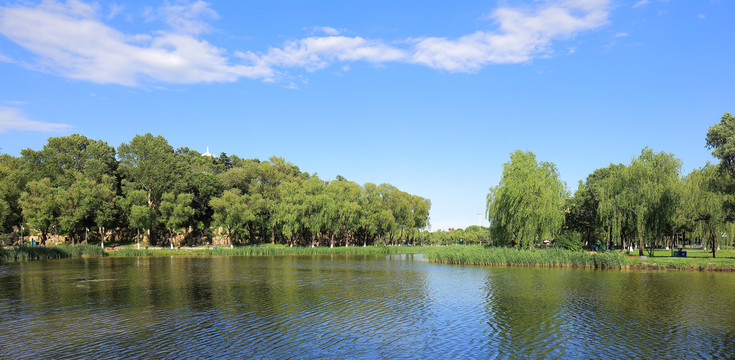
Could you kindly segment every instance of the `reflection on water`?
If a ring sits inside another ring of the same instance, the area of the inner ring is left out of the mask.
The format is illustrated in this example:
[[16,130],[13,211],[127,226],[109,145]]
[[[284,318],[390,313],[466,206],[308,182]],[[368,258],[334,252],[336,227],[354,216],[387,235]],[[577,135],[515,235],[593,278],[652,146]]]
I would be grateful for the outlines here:
[[393,255],[385,256],[317,256],[123,258],[70,259],[0,265],[0,358],[154,358],[191,357],[278,358],[487,358],[734,358],[735,348],[735,274],[711,273],[599,271],[587,270],[462,267],[431,264],[420,261],[420,255]]

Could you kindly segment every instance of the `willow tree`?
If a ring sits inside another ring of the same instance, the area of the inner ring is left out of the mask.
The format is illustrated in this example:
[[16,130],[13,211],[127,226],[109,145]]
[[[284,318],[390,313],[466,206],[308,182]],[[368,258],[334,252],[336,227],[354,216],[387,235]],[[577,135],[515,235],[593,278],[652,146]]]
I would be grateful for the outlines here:
[[679,201],[679,194],[681,161],[672,154],[663,152],[655,153],[650,148],[644,148],[639,156],[633,160],[629,166],[620,168],[620,170],[603,180],[601,185],[599,205],[599,213],[603,223],[610,229],[613,238],[621,242],[624,237],[624,229],[630,229],[628,235],[633,235],[637,238],[639,245],[639,254],[643,256],[643,250],[647,243],[650,256],[666,234],[673,234],[674,224],[674,214]]
[[559,233],[564,221],[563,205],[568,194],[565,183],[559,179],[559,175],[555,164],[548,162],[537,162],[535,155],[531,152],[524,152],[519,150],[511,154],[510,162],[504,164],[501,181],[498,186],[490,188],[490,192],[487,196],[487,217],[491,224],[491,229],[494,239],[506,244],[516,244],[521,248],[531,249],[534,243],[547,239],[551,239]]
[[684,178],[681,204],[676,211],[676,221],[680,228],[688,232],[693,237],[699,239],[701,243],[711,247],[713,259],[716,255],[716,250],[723,240],[721,234],[728,233],[723,206],[726,199],[732,199],[731,195],[722,196],[717,190],[718,178],[718,172],[716,168],[708,163],[704,168],[694,170]]

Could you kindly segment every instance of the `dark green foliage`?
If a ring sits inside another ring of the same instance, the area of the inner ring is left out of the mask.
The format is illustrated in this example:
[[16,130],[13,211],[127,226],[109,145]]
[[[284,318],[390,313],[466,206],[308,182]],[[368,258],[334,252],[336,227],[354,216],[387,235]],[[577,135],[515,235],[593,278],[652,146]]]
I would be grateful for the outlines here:
[[580,233],[571,231],[563,231],[559,236],[554,239],[553,245],[567,250],[578,251],[582,250],[584,244],[582,240],[582,236]]
[[25,148],[20,159],[0,154],[0,234],[19,234],[20,225],[26,227],[25,236],[37,236],[44,245],[52,234],[55,242],[79,243],[88,239],[90,243],[143,241],[153,245],[185,245],[227,241],[236,244],[330,245],[334,246],[412,243],[420,229],[428,226],[430,201],[404,192],[388,184],[362,186],[344,179],[327,182],[305,172],[282,158],[272,156],[268,161],[246,160],[223,153],[217,158],[206,156],[185,147],[174,150],[164,137],[148,134],[135,136],[130,142],[121,144],[117,152],[102,141],[94,141],[77,134],[51,139],[41,152]]

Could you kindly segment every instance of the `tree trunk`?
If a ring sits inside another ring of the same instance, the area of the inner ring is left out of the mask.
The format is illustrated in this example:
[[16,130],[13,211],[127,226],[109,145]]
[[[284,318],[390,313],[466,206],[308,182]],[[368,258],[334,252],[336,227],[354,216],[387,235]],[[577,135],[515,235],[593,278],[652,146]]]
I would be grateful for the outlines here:
[[644,255],[643,248],[643,239],[642,234],[639,234],[639,256],[643,256]]

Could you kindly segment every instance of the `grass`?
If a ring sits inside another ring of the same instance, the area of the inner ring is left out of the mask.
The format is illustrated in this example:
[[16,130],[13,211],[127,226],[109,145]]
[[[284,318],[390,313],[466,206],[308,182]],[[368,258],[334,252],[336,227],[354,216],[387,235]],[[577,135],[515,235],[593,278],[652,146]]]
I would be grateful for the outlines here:
[[[702,250],[701,248],[695,249],[687,248],[682,250],[687,251],[687,258],[707,258],[712,259],[712,255],[711,250],[709,251]],[[716,252],[716,258],[726,258],[735,259],[735,251],[729,250],[721,250]],[[671,257],[672,250],[660,249],[655,249],[653,257],[659,258],[660,257]],[[633,256],[638,256],[638,251],[636,250],[628,253]],[[644,255],[648,256],[648,250],[644,250]]]
[[465,265],[517,266],[536,267],[565,267],[607,269],[673,270],[706,271],[735,271],[735,252],[727,251],[718,252],[717,258],[711,258],[711,253],[703,251],[687,252],[687,258],[679,258],[671,257],[671,251],[662,249],[655,252],[656,257],[648,257],[645,261],[636,256],[629,256],[624,252],[591,253],[580,251],[572,251],[560,249],[538,249],[531,251],[510,248],[470,246],[429,247],[425,252],[425,257],[430,261],[439,263]]
[[631,261],[630,268],[635,269],[658,270],[679,270],[702,271],[735,271],[735,258],[729,257],[725,257],[711,258],[711,253],[709,257],[698,256],[696,257],[678,258],[670,257],[649,257],[645,260],[641,260],[637,257],[630,257]]
[[102,256],[106,253],[100,246],[92,245],[62,245],[49,247],[37,246],[19,246],[7,248],[0,248],[0,260],[7,261],[39,260],[50,259],[55,259],[73,257],[77,257],[86,255],[97,256]]
[[6,248],[0,247],[0,261],[15,261],[53,259],[84,256],[88,255],[93,256],[137,257],[144,256],[176,256],[180,255],[197,256],[239,256],[282,255],[350,255],[412,253],[423,252],[422,247],[400,247],[370,246],[366,247],[358,246],[328,248],[330,247],[289,247],[274,245],[243,246],[231,248],[227,247],[197,248],[179,248],[175,249],[163,248],[144,248],[138,249],[136,244],[130,246],[108,247],[103,249],[98,245],[64,245],[43,247],[39,246],[26,246]]
[[463,265],[483,265],[537,267],[567,267],[605,269],[618,269],[627,268],[630,263],[629,257],[620,252],[598,253],[591,253],[580,251],[573,251],[553,248],[549,249],[537,249],[532,251],[501,247],[463,246],[451,246],[447,247],[436,247],[427,249],[424,256],[430,261],[439,263]]
[[330,247],[288,247],[266,246],[242,246],[233,248],[225,247],[215,247],[208,249],[190,249],[182,248],[181,250],[163,249],[143,249],[139,250],[132,248],[120,248],[107,253],[112,256],[130,257],[139,256],[175,256],[173,255],[233,256],[290,255],[327,255],[336,254],[347,255],[380,254],[399,253],[401,249],[394,249],[394,247],[375,246],[365,247],[357,246],[328,248]]

